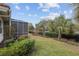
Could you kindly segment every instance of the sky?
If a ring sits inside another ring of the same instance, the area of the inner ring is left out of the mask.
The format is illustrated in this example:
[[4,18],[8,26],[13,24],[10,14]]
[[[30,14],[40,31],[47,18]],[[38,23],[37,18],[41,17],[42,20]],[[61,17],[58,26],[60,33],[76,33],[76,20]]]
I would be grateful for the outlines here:
[[64,3],[66,4],[62,3],[58,4],[59,3],[9,3],[8,5],[10,6],[11,10],[11,18],[18,20],[20,20],[32,23],[35,27],[35,24],[39,23],[39,22],[45,18],[52,19],[52,20],[56,17],[61,16],[59,15],[64,15],[66,19],[67,18],[72,18],[73,10],[72,6],[70,4]]

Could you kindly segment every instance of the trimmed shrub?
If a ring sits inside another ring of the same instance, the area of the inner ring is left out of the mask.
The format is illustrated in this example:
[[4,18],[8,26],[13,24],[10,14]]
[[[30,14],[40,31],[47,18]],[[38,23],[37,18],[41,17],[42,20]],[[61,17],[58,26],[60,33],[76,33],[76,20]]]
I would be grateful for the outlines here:
[[38,32],[39,35],[43,35],[43,32]]
[[59,35],[55,32],[40,32],[37,34],[41,35],[45,34],[45,36],[50,37],[57,37]]
[[34,31],[29,31],[29,33],[34,33]]
[[61,34],[62,38],[70,39],[74,39],[74,35],[68,34],[62,34],[62,36]]
[[19,40],[21,41],[17,41],[10,46],[9,47],[1,48],[0,49],[0,56],[21,56],[28,55],[33,51],[35,42],[34,40]]
[[3,44],[4,44],[5,47],[11,46],[9,45],[15,42],[15,40],[13,39],[8,39],[10,40],[5,40]]
[[18,40],[23,40],[28,38],[28,36],[26,35],[20,35],[22,36],[18,37]]
[[75,41],[78,42],[79,42],[79,34],[75,34],[74,37]]
[[62,34],[62,38],[64,38],[68,40],[73,40],[77,42],[79,42],[79,34],[72,34],[74,35],[70,34]]
[[57,37],[59,35],[57,33],[53,32],[45,32],[45,36],[50,37]]

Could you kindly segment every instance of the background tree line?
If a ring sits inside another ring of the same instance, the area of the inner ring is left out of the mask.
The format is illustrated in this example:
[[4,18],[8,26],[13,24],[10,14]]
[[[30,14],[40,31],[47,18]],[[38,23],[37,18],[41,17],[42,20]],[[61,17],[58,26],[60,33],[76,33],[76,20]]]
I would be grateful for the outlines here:
[[[41,21],[37,24],[35,25],[35,29],[32,24],[29,24],[32,26],[29,27],[29,31],[34,32],[34,30],[36,31],[35,32],[41,35],[45,36],[46,35],[52,37],[58,37],[58,39],[62,39],[61,38],[62,35],[66,35],[69,36],[69,35],[73,37],[74,34],[75,36],[75,33],[79,31],[79,23],[78,25],[79,21],[79,4],[78,3],[74,4],[69,4],[73,6],[74,10],[73,12],[74,16],[75,17],[72,19],[66,19],[64,15],[61,15],[52,20],[53,19],[46,19],[46,18]],[[75,23],[74,24],[72,20],[73,20],[74,19]],[[52,17],[53,17],[53,16],[52,15]],[[79,33],[78,32],[78,34],[79,34]]]

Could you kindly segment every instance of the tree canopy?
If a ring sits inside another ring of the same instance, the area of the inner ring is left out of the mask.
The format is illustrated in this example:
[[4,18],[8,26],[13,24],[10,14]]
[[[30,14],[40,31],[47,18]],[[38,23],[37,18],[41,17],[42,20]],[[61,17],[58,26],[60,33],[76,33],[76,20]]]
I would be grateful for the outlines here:
[[41,21],[37,24],[36,25],[37,30],[39,31],[43,31],[56,32],[57,33],[58,32],[58,28],[61,27],[61,31],[62,33],[66,33],[67,34],[72,32],[71,27],[72,29],[73,24],[71,20],[72,19],[64,19],[66,18],[62,15],[60,15],[60,16],[55,18],[54,20],[49,20],[51,19],[47,20],[45,19]]

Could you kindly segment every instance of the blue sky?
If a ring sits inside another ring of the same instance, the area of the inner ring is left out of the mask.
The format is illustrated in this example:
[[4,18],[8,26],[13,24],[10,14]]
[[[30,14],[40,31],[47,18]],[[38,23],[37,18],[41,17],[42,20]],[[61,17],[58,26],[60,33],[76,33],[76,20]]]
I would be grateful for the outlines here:
[[45,18],[49,18],[53,19],[61,14],[65,15],[66,18],[71,18],[72,17],[73,9],[71,5],[69,4],[68,4],[64,3],[66,4],[62,3],[61,4],[55,3],[10,3],[9,5],[11,9],[11,18],[24,21],[30,22],[34,25],[40,21]]

